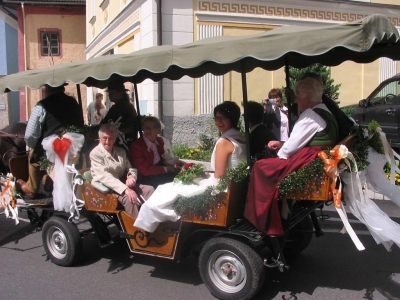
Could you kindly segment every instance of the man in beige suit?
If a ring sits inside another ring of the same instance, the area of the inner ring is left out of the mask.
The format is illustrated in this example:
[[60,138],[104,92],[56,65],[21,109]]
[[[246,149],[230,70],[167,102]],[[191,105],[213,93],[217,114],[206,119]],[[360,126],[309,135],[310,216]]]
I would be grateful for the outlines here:
[[90,152],[91,166],[92,182],[99,182],[115,192],[118,196],[118,200],[124,207],[126,212],[136,219],[138,212],[138,206],[140,203],[139,197],[141,193],[144,199],[148,199],[154,191],[153,187],[145,185],[136,185],[137,174],[137,170],[133,169],[127,157],[125,149],[118,147],[113,147],[118,135],[118,128],[112,123],[101,124],[99,131],[99,144]]

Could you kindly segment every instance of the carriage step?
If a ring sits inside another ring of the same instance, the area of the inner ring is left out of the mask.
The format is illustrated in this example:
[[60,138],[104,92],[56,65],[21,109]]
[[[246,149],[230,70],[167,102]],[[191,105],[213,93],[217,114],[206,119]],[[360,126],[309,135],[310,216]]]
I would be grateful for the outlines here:
[[27,206],[51,206],[53,203],[53,198],[51,197],[40,197],[40,193],[39,196],[39,197],[34,199],[26,197],[27,198],[23,198],[24,201]]
[[246,220],[240,219],[241,220],[237,220],[237,222],[229,228],[229,231],[242,234],[242,235],[246,235],[249,238],[256,241],[261,240],[265,235],[261,232],[256,229],[253,224]]

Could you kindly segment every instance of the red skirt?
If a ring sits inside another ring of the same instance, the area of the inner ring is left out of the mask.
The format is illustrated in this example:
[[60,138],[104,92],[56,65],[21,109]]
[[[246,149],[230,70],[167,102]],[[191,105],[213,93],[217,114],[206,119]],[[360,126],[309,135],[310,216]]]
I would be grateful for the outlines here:
[[300,169],[311,162],[318,154],[322,150],[327,147],[314,146],[316,147],[305,147],[300,150],[289,159],[271,158],[260,160],[255,163],[252,169],[244,216],[259,230],[269,235],[283,235],[284,233],[280,216],[279,206],[277,201],[278,195],[278,184],[289,174],[293,171]]

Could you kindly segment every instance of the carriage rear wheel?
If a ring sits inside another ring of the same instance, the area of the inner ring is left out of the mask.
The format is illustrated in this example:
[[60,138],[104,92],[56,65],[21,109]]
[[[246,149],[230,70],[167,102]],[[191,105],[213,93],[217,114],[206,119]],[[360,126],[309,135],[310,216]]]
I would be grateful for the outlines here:
[[199,270],[204,283],[213,295],[220,299],[251,299],[258,291],[261,287],[264,281],[264,266],[261,257],[251,248],[242,242],[228,238],[211,238],[204,246],[201,251],[199,259]]
[[78,261],[82,252],[82,240],[78,229],[75,224],[71,223],[66,220],[59,217],[52,217],[47,221],[45,222],[42,231],[42,240],[47,255],[54,264],[61,266],[70,266]]
[[283,250],[284,256],[295,256],[299,254],[308,247],[312,240],[314,227],[310,216],[307,216],[289,231],[288,235],[284,244]]

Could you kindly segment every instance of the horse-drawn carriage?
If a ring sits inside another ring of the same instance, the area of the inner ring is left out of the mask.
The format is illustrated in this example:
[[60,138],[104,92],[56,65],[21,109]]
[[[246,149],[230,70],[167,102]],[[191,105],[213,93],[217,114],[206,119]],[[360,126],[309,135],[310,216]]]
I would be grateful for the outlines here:
[[[284,256],[298,254],[308,246],[314,233],[317,237],[323,234],[314,211],[332,198],[331,189],[332,177],[326,177],[318,195],[291,194],[285,200],[289,210],[284,236],[269,236],[259,231],[243,217],[243,209],[246,199],[246,181],[236,182],[232,181],[212,219],[205,219],[194,216],[182,217],[179,221],[162,223],[154,233],[149,233],[133,226],[135,220],[119,208],[117,199],[103,186],[91,184],[90,172],[83,168],[76,174],[76,178],[82,178],[81,185],[76,185],[76,200],[82,199],[82,205],[76,210],[91,223],[90,229],[80,230],[70,215],[53,209],[51,195],[25,204],[33,222],[37,222],[42,228],[43,243],[48,256],[56,265],[69,266],[77,262],[82,248],[82,236],[94,231],[102,248],[112,244],[113,240],[108,227],[113,226],[117,231],[117,236],[126,240],[131,252],[179,261],[191,254],[199,255],[199,270],[205,284],[216,297],[223,299],[251,299],[263,285],[265,267],[277,268],[281,271],[289,269]],[[108,56],[80,63],[73,63],[32,72],[27,72],[8,76],[0,80],[1,91],[18,90],[21,86],[21,82],[33,88],[38,88],[44,84],[58,86],[68,81],[72,83],[83,83],[89,86],[104,87],[109,80],[120,79],[136,84],[148,78],[156,81],[163,78],[178,79],[185,75],[199,77],[207,73],[219,75],[235,70],[242,73],[244,103],[247,103],[246,73],[257,67],[273,70],[290,65],[301,67],[317,62],[327,65],[335,65],[350,59],[360,63],[369,62],[383,56],[400,59],[400,39],[397,29],[384,16],[372,16],[357,22],[323,28],[281,28],[255,37],[227,38],[220,41],[199,41],[190,45],[157,47],[138,51],[128,55]],[[20,156],[10,160],[10,169],[14,177],[27,180],[27,156]],[[306,46],[314,41],[316,35],[320,36],[320,48],[315,52]],[[360,45],[353,41],[346,45],[348,35],[359,35]],[[221,58],[216,49],[227,49]],[[267,51],[265,45],[280,45]],[[245,128],[248,135],[248,124],[245,110]],[[353,141],[350,137],[340,144],[347,144]],[[330,38],[333,31],[335,36],[337,40]],[[92,68],[96,67],[96,74],[92,74]],[[31,75],[36,79],[30,81]],[[40,208],[42,215],[37,214]]]

